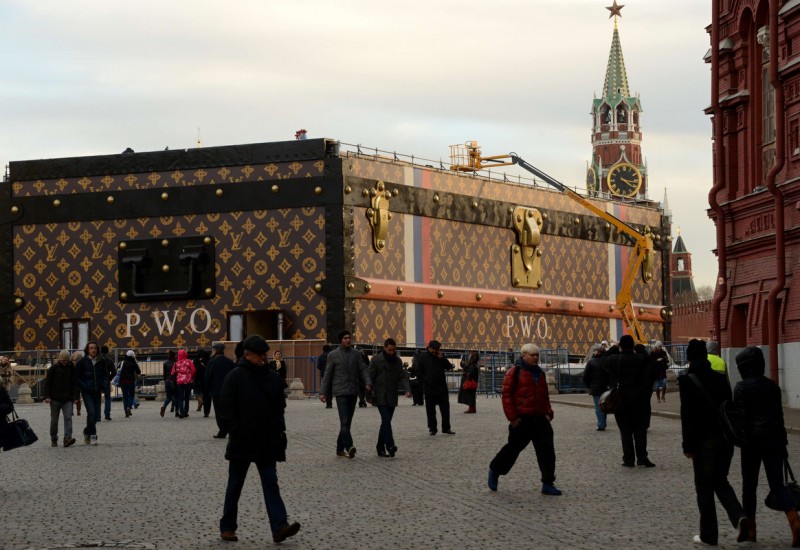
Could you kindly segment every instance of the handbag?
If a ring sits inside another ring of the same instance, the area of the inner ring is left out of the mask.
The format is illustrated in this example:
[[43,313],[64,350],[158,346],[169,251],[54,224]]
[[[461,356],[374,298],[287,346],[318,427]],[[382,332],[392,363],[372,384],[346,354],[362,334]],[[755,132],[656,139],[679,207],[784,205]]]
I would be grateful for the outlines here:
[[[784,485],[790,494],[795,508],[800,507],[800,488],[794,476],[788,461],[788,459],[784,459]],[[777,497],[770,490],[770,492],[765,499],[765,505],[772,510],[780,511],[784,511],[784,507],[781,499]]]
[[463,389],[468,391],[471,390],[477,390],[478,384],[477,380],[468,379],[466,380],[465,380],[462,386]]
[[120,381],[122,369],[122,364],[121,362],[114,377],[111,382],[112,386],[119,387],[120,385]]
[[600,397],[598,403],[601,412],[605,414],[610,414],[616,412],[622,408],[621,394],[619,388],[615,386],[615,387],[604,392]]
[[38,440],[38,438],[26,420],[20,418],[13,409],[11,413],[12,419],[0,432],[0,445],[4,451],[9,451],[24,446],[29,446]]

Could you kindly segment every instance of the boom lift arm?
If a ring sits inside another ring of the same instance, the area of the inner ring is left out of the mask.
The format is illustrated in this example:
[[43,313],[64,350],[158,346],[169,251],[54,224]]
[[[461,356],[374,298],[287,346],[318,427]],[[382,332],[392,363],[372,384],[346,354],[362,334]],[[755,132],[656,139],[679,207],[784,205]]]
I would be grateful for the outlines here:
[[620,312],[624,323],[636,342],[644,344],[647,342],[632,303],[632,287],[636,277],[637,270],[641,270],[641,278],[645,283],[649,283],[653,280],[654,261],[655,257],[653,239],[648,229],[642,234],[631,226],[609,213],[599,208],[595,205],[553,178],[527,162],[514,153],[508,155],[512,162],[539,178],[585,208],[614,226],[631,240],[634,245],[623,281],[616,298],[616,306]]

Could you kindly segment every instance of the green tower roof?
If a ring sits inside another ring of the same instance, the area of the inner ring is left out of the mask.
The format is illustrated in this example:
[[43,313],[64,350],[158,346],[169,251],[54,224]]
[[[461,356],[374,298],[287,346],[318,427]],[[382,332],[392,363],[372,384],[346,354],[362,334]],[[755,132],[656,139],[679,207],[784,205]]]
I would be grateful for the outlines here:
[[616,18],[615,19],[614,29],[603,91],[603,98],[608,100],[611,105],[616,104],[621,99],[630,97],[629,87]]

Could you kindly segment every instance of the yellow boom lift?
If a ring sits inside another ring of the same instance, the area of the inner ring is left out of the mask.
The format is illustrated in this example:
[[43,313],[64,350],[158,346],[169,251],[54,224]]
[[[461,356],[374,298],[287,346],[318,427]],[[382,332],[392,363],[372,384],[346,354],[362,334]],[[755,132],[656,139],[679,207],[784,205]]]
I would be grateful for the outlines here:
[[[616,298],[616,306],[628,331],[637,343],[646,344],[647,342],[632,303],[632,288],[638,270],[643,281],[648,284],[652,281],[655,259],[653,238],[648,226],[642,234],[628,224],[590,202],[555,179],[527,162],[515,153],[483,157],[476,141],[468,141],[463,145],[451,146],[451,170],[470,172],[495,167],[517,165],[534,175],[615,227],[633,243],[633,248],[623,282]],[[665,309],[662,314],[670,314]]]

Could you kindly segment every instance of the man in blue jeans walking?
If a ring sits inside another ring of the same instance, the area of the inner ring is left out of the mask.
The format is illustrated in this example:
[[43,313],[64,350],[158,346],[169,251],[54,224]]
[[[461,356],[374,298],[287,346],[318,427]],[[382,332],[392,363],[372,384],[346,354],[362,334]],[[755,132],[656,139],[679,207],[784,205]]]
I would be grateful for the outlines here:
[[338,457],[354,459],[356,451],[350,429],[358,397],[359,381],[363,381],[367,392],[372,392],[372,385],[369,376],[368,366],[364,361],[362,353],[352,347],[352,336],[349,330],[343,330],[337,335],[340,345],[328,354],[325,372],[320,390],[320,399],[324,404],[327,394],[331,392],[336,400],[340,423],[340,430],[337,439],[336,453]]
[[250,464],[255,463],[260,477],[267,512],[274,543],[279,543],[296,534],[301,526],[298,522],[288,523],[286,509],[279,490],[276,463],[286,461],[285,406],[284,385],[279,375],[267,366],[266,355],[270,347],[262,336],[254,335],[244,340],[242,358],[224,380],[218,415],[224,429],[230,435],[226,450],[225,457],[229,462],[229,473],[222,517],[219,524],[222,541],[237,541],[238,503]]
[[97,445],[97,435],[96,426],[101,414],[101,400],[107,379],[107,372],[104,361],[99,357],[99,344],[95,341],[89,341],[84,350],[84,355],[76,364],[76,375],[87,413],[87,424],[84,430],[84,444]]
[[114,377],[116,373],[116,367],[113,360],[108,356],[109,352],[108,346],[104,345],[100,349],[100,355],[105,364],[107,375],[104,391],[105,396],[104,409],[104,414],[105,420],[109,421],[113,419],[110,417],[112,401],[111,388],[111,381]]

